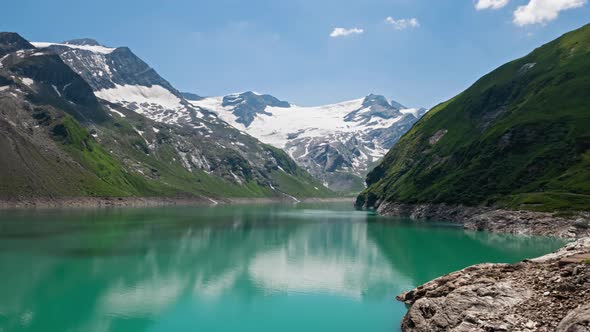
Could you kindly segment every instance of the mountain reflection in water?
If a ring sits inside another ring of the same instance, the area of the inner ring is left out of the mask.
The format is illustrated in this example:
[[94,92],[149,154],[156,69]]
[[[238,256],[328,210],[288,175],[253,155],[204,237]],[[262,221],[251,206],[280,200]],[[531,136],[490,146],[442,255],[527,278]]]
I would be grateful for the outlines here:
[[432,278],[474,263],[493,261],[515,261],[549,252],[563,244],[554,239],[473,233],[456,228],[413,223],[406,220],[382,218],[366,212],[353,211],[349,204],[319,204],[200,207],[146,209],[9,211],[0,216],[0,271],[4,279],[0,286],[0,331],[164,331],[193,329],[228,331],[236,330],[297,330],[321,326],[325,329],[352,330],[363,327],[378,331],[395,331],[406,307],[394,301],[394,296]]

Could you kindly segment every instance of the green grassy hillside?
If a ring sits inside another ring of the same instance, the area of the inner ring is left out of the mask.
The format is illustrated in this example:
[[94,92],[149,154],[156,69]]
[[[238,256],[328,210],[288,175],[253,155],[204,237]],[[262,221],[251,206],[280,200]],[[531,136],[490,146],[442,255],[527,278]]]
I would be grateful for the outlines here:
[[564,210],[590,210],[590,24],[541,47],[524,57],[504,65],[478,80],[473,86],[454,98],[433,108],[410,130],[388,154],[377,168],[368,175],[367,182],[369,186],[357,199],[357,206],[375,206],[384,201],[407,203],[439,203],[473,205],[492,204],[515,209],[520,208],[545,211]]

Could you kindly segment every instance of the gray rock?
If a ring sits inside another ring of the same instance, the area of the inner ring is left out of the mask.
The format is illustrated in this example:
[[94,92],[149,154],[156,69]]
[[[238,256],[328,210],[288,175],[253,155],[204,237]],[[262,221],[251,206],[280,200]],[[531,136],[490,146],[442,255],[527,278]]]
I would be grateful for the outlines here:
[[465,229],[501,233],[554,236],[572,239],[581,238],[590,236],[590,228],[579,227],[583,222],[587,223],[590,217],[584,215],[574,218],[559,217],[550,213],[496,209],[492,207],[480,207],[452,206],[441,204],[402,204],[394,202],[379,202],[378,207],[378,212],[383,215],[408,217],[419,220],[447,221],[462,224]]
[[586,304],[577,308],[569,313],[560,323],[555,332],[590,332],[590,304]]
[[511,265],[505,264],[483,264],[474,266],[443,276],[398,296],[397,299],[411,305],[401,325],[403,331],[421,332],[432,331],[536,331],[565,331],[570,332],[589,331],[590,304],[590,266],[579,265],[575,276],[570,266],[560,267],[557,263],[562,259],[566,259],[590,251],[590,238],[585,238],[569,244],[557,252],[525,262]]
[[581,219],[577,219],[573,224],[573,226],[577,228],[586,229],[590,228],[590,225],[588,221],[580,218]]

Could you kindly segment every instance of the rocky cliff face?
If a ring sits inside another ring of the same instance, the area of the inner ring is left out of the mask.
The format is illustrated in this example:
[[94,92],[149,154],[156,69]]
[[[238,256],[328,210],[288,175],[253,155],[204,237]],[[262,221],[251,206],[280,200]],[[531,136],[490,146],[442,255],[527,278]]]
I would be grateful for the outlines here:
[[21,37],[17,33],[9,32],[0,32],[0,57],[3,57],[10,53],[19,51],[20,50],[27,50],[34,49],[34,46],[32,45],[26,40]]
[[565,216],[554,213],[540,212],[521,210],[506,210],[489,207],[469,207],[457,205],[433,204],[408,204],[385,202],[380,205],[378,211],[381,215],[410,218],[418,222],[437,221],[443,221],[460,224],[468,230],[525,235],[557,236],[563,238],[573,239],[590,236],[590,213],[581,213]]
[[96,91],[114,88],[118,86],[131,85],[151,86],[156,85],[160,86],[176,95],[180,95],[169,82],[162,78],[157,72],[141,59],[134,54],[129,48],[125,47],[112,48],[104,46],[92,39],[77,39],[58,43],[32,42],[35,46],[50,50],[58,55],[78,74]]
[[221,105],[222,107],[231,109],[232,114],[235,116],[235,122],[242,124],[246,127],[249,127],[257,116],[261,114],[272,116],[272,114],[265,111],[266,107],[273,107],[288,108],[292,106],[288,102],[282,101],[270,95],[263,95],[252,92],[246,92],[236,95],[231,95],[223,97]]
[[583,238],[567,246],[558,252],[536,259],[515,264],[483,264],[470,267],[434,280],[406,293],[399,295],[397,299],[411,305],[402,323],[402,330],[407,332],[466,331],[550,331],[568,332],[590,331],[590,251],[590,238]]

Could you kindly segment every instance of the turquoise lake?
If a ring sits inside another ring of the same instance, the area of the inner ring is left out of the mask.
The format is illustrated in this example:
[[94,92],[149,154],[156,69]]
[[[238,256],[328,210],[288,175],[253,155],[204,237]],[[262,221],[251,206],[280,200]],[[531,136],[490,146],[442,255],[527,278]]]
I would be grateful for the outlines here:
[[397,331],[407,306],[394,300],[396,295],[444,274],[473,264],[485,262],[513,262],[542,255],[560,247],[564,242],[556,239],[469,232],[452,225],[417,223],[408,220],[379,217],[369,212],[355,211],[350,203],[289,204],[204,207],[137,208],[133,209],[0,211],[0,332],[27,331],[126,331],[258,331]]

